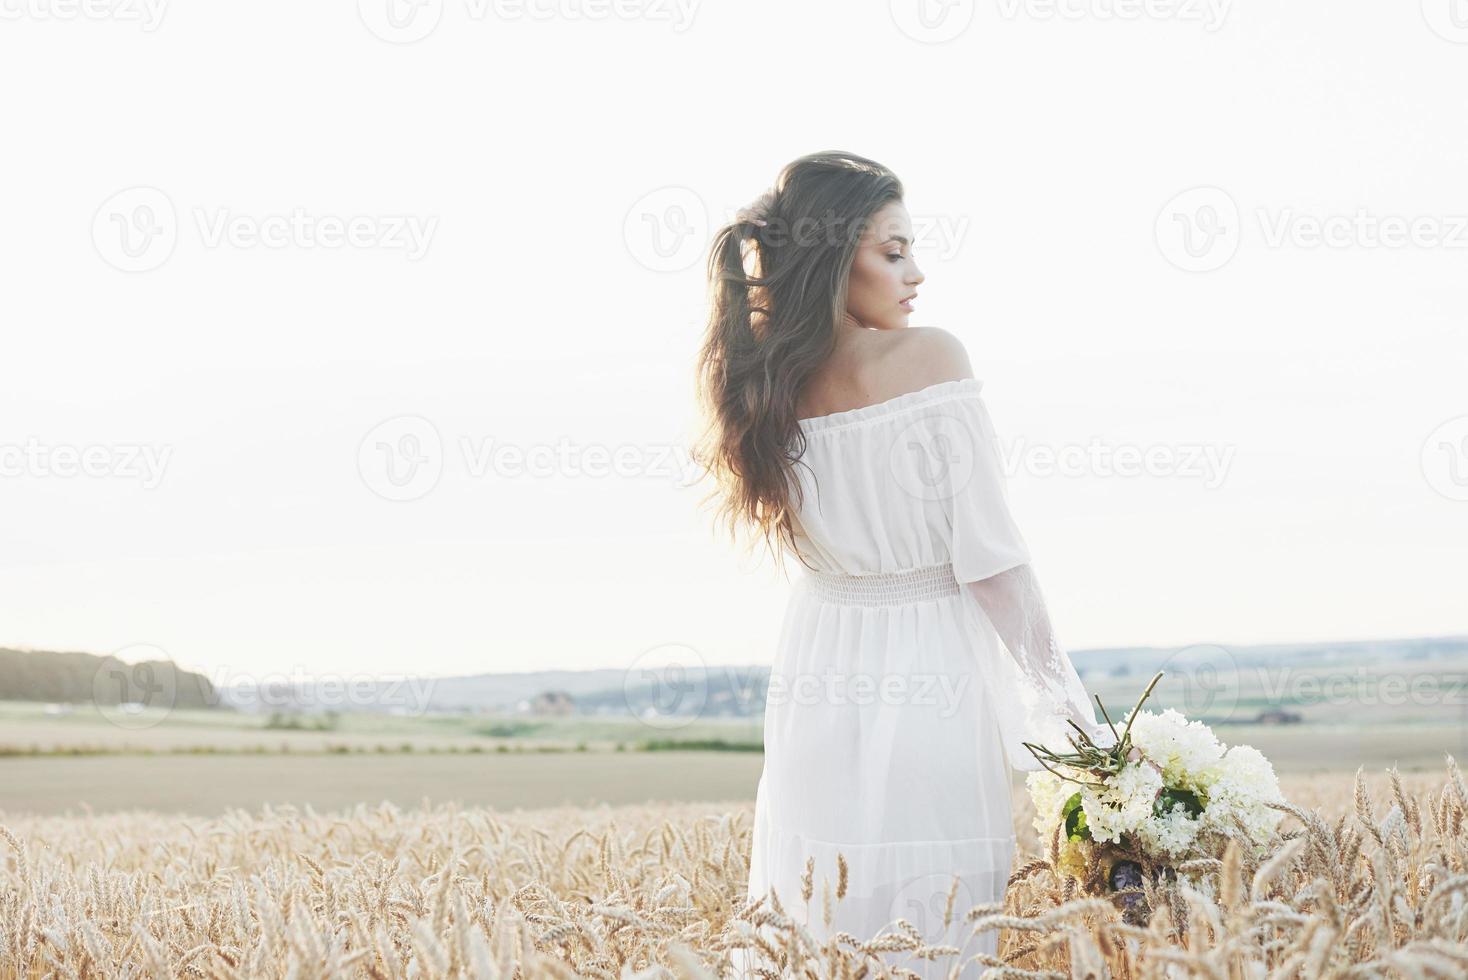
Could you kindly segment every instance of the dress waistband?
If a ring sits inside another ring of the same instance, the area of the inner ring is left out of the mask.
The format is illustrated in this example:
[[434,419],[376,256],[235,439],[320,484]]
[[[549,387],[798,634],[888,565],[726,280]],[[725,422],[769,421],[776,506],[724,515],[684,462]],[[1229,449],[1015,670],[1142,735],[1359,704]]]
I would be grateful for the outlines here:
[[848,605],[876,606],[905,604],[950,596],[960,593],[960,583],[956,580],[951,561],[935,565],[917,567],[886,573],[854,574],[807,570],[803,580],[807,591],[824,601]]

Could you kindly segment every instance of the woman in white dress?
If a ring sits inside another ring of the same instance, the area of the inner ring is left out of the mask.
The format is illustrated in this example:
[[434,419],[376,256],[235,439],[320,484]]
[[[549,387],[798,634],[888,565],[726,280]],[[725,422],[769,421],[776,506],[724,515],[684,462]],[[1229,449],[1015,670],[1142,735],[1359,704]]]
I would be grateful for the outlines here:
[[[974,953],[996,953],[997,932],[974,935],[961,917],[971,906],[1002,901],[1015,849],[1009,770],[1039,768],[1024,741],[1066,750],[1072,722],[1102,746],[1116,739],[1097,718],[1073,665],[1055,638],[1024,541],[1009,512],[994,429],[962,343],[942,329],[907,326],[913,298],[924,278],[912,256],[913,235],[899,179],[885,167],[851,153],[827,152],[803,157],[784,167],[773,188],[716,236],[709,262],[712,310],[699,361],[699,381],[710,426],[694,455],[715,478],[732,529],[753,528],[776,554],[795,556],[806,569],[793,589],[779,635],[765,707],[763,769],[756,796],[748,897],[775,896],[820,941],[837,931],[869,941],[905,918],[931,944],[961,947],[965,977],[979,975]],[[946,976],[959,959],[919,960],[904,952],[888,958],[924,976]],[[814,860],[813,897],[807,905],[800,895],[808,858]],[[840,853],[848,866],[844,897],[834,902]],[[735,955],[736,976],[770,964]],[[832,922],[824,923],[824,889],[829,883],[834,903]],[[954,888],[952,923],[944,928],[945,907]]]

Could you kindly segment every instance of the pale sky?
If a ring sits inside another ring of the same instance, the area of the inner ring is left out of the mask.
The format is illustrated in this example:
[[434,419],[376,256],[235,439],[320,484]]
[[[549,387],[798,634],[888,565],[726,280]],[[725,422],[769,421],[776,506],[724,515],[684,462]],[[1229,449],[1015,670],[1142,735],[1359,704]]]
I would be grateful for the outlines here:
[[[454,673],[627,666],[671,643],[712,664],[771,662],[788,588],[766,562],[746,560],[715,530],[700,487],[679,488],[695,426],[692,365],[703,327],[703,254],[712,228],[769,186],[786,161],[814,150],[846,149],[885,162],[904,179],[927,279],[911,324],[939,326],[963,339],[1012,462],[1010,497],[1067,647],[1348,639],[1468,633],[1468,196],[1467,37],[1435,2],[1398,4],[1063,3],[631,3],[594,18],[577,5],[434,2],[387,20],[385,3],[150,6],[117,2],[69,19],[42,2],[8,6],[0,47],[8,152],[0,256],[7,273],[0,330],[0,645],[107,653],[146,644],[214,677],[266,673]],[[1078,471],[1045,473],[1035,449],[1084,453]],[[1108,463],[1152,448],[1154,473],[1117,476]],[[620,473],[583,470],[621,447]],[[550,462],[527,472],[504,446]]]

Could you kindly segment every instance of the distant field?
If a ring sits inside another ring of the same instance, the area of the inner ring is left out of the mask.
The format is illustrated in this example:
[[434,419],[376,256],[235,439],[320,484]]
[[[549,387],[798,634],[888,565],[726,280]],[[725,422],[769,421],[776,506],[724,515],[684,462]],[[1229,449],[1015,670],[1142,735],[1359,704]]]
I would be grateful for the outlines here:
[[[1416,660],[1389,662],[1238,662],[1221,651],[1203,663],[1166,665],[1162,680],[1145,705],[1152,710],[1173,707],[1193,719],[1220,726],[1219,735],[1224,738],[1232,723],[1251,721],[1263,710],[1282,708],[1300,714],[1305,724],[1468,726],[1468,663],[1455,660]],[[1152,675],[1135,673],[1109,677],[1092,670],[1084,678],[1087,690],[1100,696],[1113,718],[1120,718],[1135,702]]]
[[[495,807],[583,806],[594,803],[637,804],[653,800],[752,800],[764,756],[758,751],[636,751],[650,741],[758,747],[762,740],[762,719],[695,719],[686,724],[653,725],[628,717],[342,714],[332,730],[269,728],[269,715],[216,711],[176,711],[113,721],[90,705],[56,715],[34,702],[0,702],[0,809],[54,814],[86,805],[97,811],[143,808],[214,814],[233,807],[253,809],[265,803],[309,803],[320,810],[388,799],[407,807],[425,799]],[[1211,723],[1225,743],[1254,745],[1283,773],[1353,772],[1359,764],[1374,772],[1396,764],[1402,771],[1441,771],[1445,753],[1468,758],[1468,727],[1452,697],[1455,669],[1434,665],[1431,670],[1402,676],[1430,678],[1417,688],[1430,694],[1404,706],[1381,697],[1380,677],[1341,683],[1350,668],[1282,669],[1270,675],[1245,667],[1229,701],[1199,701],[1190,710],[1181,670],[1166,678],[1147,707],[1174,706]],[[1279,694],[1281,679],[1296,691],[1354,691],[1359,703],[1340,698],[1291,705],[1306,720],[1298,725],[1229,724],[1274,704],[1259,692]],[[1135,677],[1118,677],[1088,682],[1117,717],[1131,706],[1142,688]]]
[[423,801],[503,808],[639,804],[657,800],[699,801],[753,799],[763,757],[761,753],[580,753],[544,754],[333,756],[121,756],[0,758],[0,812],[49,814],[111,811],[136,808],[214,816],[234,807],[254,811],[264,804],[308,804],[320,811],[388,800],[402,807],[417,806]]
[[270,715],[207,710],[150,711],[115,723],[94,706],[80,705],[68,714],[47,715],[44,703],[0,701],[0,754],[37,750],[172,751],[215,749],[220,751],[323,752],[345,749],[356,751],[400,751],[405,744],[415,751],[515,748],[575,748],[584,742],[589,749],[613,749],[620,742],[629,750],[644,742],[670,739],[761,743],[763,727],[760,719],[696,719],[684,724],[649,724],[630,717],[447,715],[396,716],[386,714],[342,713],[329,731],[310,728],[326,720],[318,716],[301,716],[299,729],[268,727]]
[[[58,813],[86,805],[95,811],[142,808],[216,815],[229,808],[255,809],[265,803],[309,803],[319,810],[387,799],[401,806],[416,806],[424,799],[503,808],[642,803],[649,801],[750,800],[754,795],[764,755],[757,752],[521,752],[473,754],[415,752],[409,753],[330,755],[220,755],[24,756],[0,758],[0,810]],[[1402,728],[1366,734],[1344,730],[1240,729],[1229,729],[1232,742],[1256,745],[1284,774],[1343,773],[1364,765],[1369,773],[1396,764],[1405,772],[1442,770],[1445,751],[1462,758],[1457,729]]]

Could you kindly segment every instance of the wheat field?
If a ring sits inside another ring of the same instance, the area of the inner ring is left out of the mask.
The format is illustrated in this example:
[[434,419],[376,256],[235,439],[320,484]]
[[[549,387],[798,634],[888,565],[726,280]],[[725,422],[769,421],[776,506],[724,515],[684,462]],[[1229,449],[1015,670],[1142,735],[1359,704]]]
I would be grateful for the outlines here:
[[[755,943],[770,976],[895,977],[922,958],[960,968],[959,951],[922,947],[911,924],[899,920],[879,938],[837,935],[822,945],[803,924],[845,895],[844,868],[805,877],[804,894],[746,904],[744,898],[752,807],[748,802],[502,811],[428,804],[407,810],[383,802],[328,814],[292,805],[206,818],[137,811],[85,816],[0,816],[0,977],[578,977],[717,977],[730,975],[729,950]],[[1024,977],[1467,977],[1468,788],[1450,756],[1444,774],[1386,772],[1288,777],[1283,781],[1290,803],[1277,850],[1256,866],[1236,848],[1200,871],[1199,887],[1151,895],[1154,911],[1144,924],[1128,925],[1109,900],[1080,896],[1054,875],[1021,794],[1015,820],[1021,844],[1005,906],[944,910],[977,930],[999,930],[998,959],[965,963],[963,976]]]

